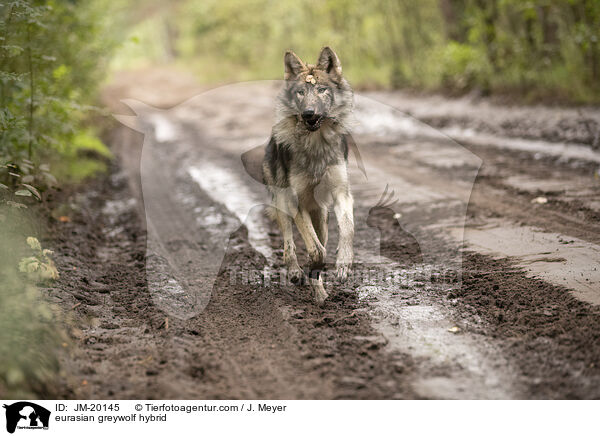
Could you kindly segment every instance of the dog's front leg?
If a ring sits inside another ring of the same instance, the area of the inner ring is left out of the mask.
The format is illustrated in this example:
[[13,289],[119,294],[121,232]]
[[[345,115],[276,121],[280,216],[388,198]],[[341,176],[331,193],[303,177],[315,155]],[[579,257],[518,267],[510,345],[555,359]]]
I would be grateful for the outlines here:
[[346,280],[353,261],[353,245],[354,231],[353,208],[353,199],[350,192],[347,191],[336,194],[334,201],[334,210],[338,224],[339,236],[336,261],[336,267],[337,275],[342,281]]
[[311,269],[321,269],[324,265],[326,254],[325,248],[320,241],[313,226],[310,215],[307,210],[301,208],[295,216],[294,220],[298,229],[298,230],[302,237],[309,255]]
[[311,287],[313,291],[314,298],[317,304],[322,305],[328,296],[324,288],[322,275],[321,271],[324,266],[326,255],[325,247],[321,243],[313,226],[310,214],[304,209],[300,209],[294,219],[297,227],[305,243],[306,248],[308,252],[310,261],[309,266],[309,278]]
[[302,279],[303,273],[298,263],[296,255],[296,249],[293,238],[292,221],[291,216],[281,210],[277,210],[276,215],[277,221],[283,236],[284,244],[283,260],[286,266],[289,277],[292,283],[299,283]]

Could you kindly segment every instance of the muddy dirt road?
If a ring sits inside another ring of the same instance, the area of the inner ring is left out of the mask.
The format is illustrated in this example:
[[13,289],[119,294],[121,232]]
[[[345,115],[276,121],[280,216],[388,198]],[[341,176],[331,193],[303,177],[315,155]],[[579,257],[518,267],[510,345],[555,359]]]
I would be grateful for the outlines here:
[[[57,253],[64,280],[51,296],[75,314],[74,342],[64,360],[63,396],[81,398],[363,398],[600,398],[600,182],[597,171],[600,159],[583,132],[549,142],[545,135],[502,135],[502,129],[479,131],[458,116],[433,129],[402,112],[412,102],[400,94],[357,94],[355,138],[361,158],[350,156],[356,223],[354,274],[346,284],[325,280],[331,297],[321,309],[312,304],[308,287],[288,285],[282,277],[281,236],[265,216],[266,190],[242,165],[241,155],[266,142],[274,119],[273,105],[279,82],[246,83],[203,91],[187,77],[164,72],[159,78],[118,77],[106,97],[125,126],[115,128],[109,138],[117,159],[113,173],[98,185],[72,199],[81,211],[58,229]],[[329,263],[335,258],[335,219],[330,220]],[[534,109],[536,123],[554,123]],[[380,204],[386,186],[393,198]],[[437,103],[430,112],[447,118]],[[299,243],[300,262],[307,257]],[[421,103],[415,116],[427,112]],[[451,132],[460,144],[443,134]]]

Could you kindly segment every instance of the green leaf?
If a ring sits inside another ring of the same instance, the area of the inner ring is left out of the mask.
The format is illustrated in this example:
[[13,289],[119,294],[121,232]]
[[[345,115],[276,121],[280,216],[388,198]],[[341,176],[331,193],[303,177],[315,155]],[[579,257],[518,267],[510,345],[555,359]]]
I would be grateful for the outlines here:
[[28,257],[21,259],[21,260],[19,264],[19,271],[25,273],[31,273],[37,271],[40,267],[41,263],[40,262],[37,258],[32,256],[33,257]]
[[23,186],[33,194],[37,199],[41,201],[41,195],[39,191],[34,187],[28,184],[23,183],[22,186]]
[[32,196],[32,194],[29,190],[23,189],[24,190],[19,190],[15,192],[15,195],[19,196],[28,197]]
[[62,79],[62,78],[68,74],[70,69],[65,65],[61,65],[55,69],[52,73],[53,77],[58,80]]
[[27,244],[34,250],[41,250],[41,245],[38,239],[30,236],[31,237],[27,237],[26,240]]

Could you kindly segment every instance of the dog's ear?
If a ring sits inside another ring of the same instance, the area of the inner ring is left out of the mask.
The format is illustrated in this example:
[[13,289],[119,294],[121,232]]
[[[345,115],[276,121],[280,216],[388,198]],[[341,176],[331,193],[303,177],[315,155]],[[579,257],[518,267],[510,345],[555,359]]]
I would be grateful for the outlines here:
[[264,180],[262,166],[263,161],[265,155],[266,145],[261,145],[243,153],[241,156],[242,163],[247,173],[255,180],[262,184],[266,184]]
[[302,61],[293,51],[286,51],[284,58],[285,71],[284,76],[285,80],[291,79],[295,77],[302,71],[306,69],[306,65]]
[[340,78],[342,77],[342,67],[338,57],[336,53],[329,47],[324,47],[321,51],[318,59],[317,68],[322,70],[335,77]]

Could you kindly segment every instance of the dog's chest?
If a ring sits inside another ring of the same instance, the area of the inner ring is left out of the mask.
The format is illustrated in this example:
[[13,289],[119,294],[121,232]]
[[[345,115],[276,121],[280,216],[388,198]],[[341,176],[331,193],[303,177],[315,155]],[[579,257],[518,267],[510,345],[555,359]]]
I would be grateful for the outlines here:
[[304,177],[314,183],[319,183],[328,172],[329,168],[345,163],[345,158],[342,149],[341,137],[324,138],[322,135],[309,135],[301,139],[293,151],[294,156],[293,161],[294,170],[293,172]]
[[321,207],[330,205],[333,200],[335,193],[340,191],[344,192],[348,190],[347,165],[345,161],[334,165],[326,166],[323,172],[318,178],[309,176],[305,170],[301,171],[291,171],[289,179],[290,186],[297,195],[301,203],[306,204],[312,204],[316,202]]

